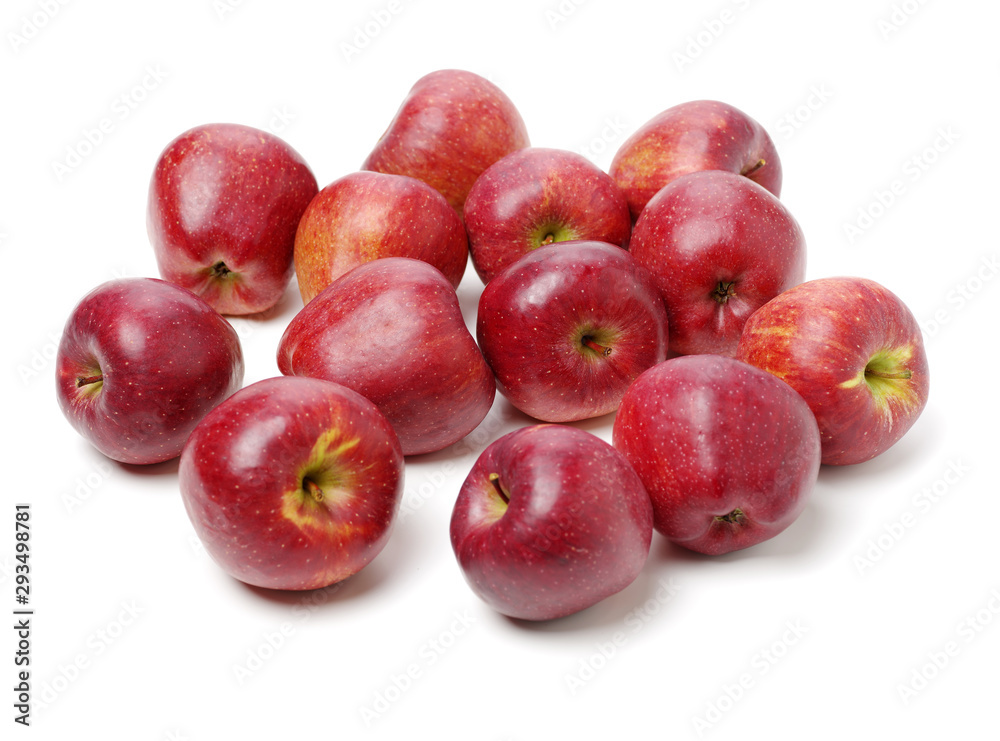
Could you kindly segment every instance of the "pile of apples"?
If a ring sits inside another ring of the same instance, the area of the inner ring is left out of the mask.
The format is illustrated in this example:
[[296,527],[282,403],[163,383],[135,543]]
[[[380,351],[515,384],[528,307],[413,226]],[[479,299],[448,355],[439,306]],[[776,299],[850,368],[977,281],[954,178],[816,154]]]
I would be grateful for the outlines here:
[[[179,486],[187,513],[210,555],[230,576],[256,586],[288,590],[318,589],[354,575],[383,550],[400,502],[406,459],[455,445],[482,423],[498,392],[537,423],[504,435],[483,449],[456,495],[449,535],[461,571],[476,594],[504,615],[531,620],[560,618],[590,606],[631,584],[647,560],[654,531],[697,553],[721,554],[772,539],[799,517],[822,465],[860,464],[886,451],[906,433],[927,403],[928,369],[920,329],[904,302],[880,284],[857,276],[805,280],[806,247],[801,228],[779,199],[782,168],[772,140],[756,120],[720,101],[693,101],[664,110],[624,141],[606,172],[575,152],[531,147],[523,120],[507,95],[471,71],[439,70],[418,80],[361,167],[320,189],[308,165],[287,143],[272,134],[236,124],[210,124],[187,131],[168,144],[155,165],[149,189],[147,228],[161,277],[112,280],[87,293],[67,321],[58,352],[57,395],[66,418],[103,454],[127,464],[150,464],[179,457]],[[275,348],[280,375],[243,387],[244,362],[238,336],[223,315],[257,314],[277,304],[295,275],[303,303]],[[455,293],[470,261],[483,284],[473,338]],[[614,413],[612,444],[570,423]]]

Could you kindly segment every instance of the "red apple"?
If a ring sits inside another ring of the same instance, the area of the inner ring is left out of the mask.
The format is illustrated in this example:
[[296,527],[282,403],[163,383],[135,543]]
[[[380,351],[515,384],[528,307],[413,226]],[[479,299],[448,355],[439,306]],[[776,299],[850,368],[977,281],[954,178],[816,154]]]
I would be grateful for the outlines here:
[[486,169],[473,184],[465,204],[465,223],[468,231],[473,265],[484,284],[520,256],[545,244],[570,240],[594,240],[627,247],[631,230],[631,221],[625,197],[610,176],[582,155],[565,150],[542,148],[525,148],[508,155]]
[[292,319],[280,340],[277,359],[281,374],[322,378],[346,385],[372,400],[392,423],[407,456],[439,450],[462,439],[483,420],[495,399],[495,379],[467,327],[454,288],[440,271],[424,261],[401,257],[389,257],[362,264],[334,281]]
[[700,355],[669,359],[640,375],[625,394],[613,425],[613,444],[633,465],[652,500],[655,529],[673,542],[700,553],[718,555],[766,541],[787,528],[800,515],[816,482],[820,463],[820,439],[816,421],[803,399],[788,385],[752,366],[724,356]]
[[57,399],[64,414],[74,428],[103,454],[122,463],[149,464],[177,458],[191,430],[210,410],[242,386],[245,363],[237,334],[227,321],[193,292],[162,280],[150,278],[131,278],[109,281],[93,289],[77,304],[66,323],[57,352]]
[[249,385],[218,406],[195,428],[180,457],[179,480],[182,498],[191,522],[210,556],[231,576],[253,586],[285,590],[305,590],[325,587],[355,574],[374,559],[387,542],[402,493],[404,465],[400,444],[390,424],[372,403],[347,387],[319,379],[276,377]]
[[927,402],[929,390],[928,366],[921,330],[912,313],[898,296],[874,281],[857,277],[830,277],[809,281],[777,296],[748,319],[739,343],[737,357],[783,379],[805,399],[818,421],[823,447],[822,463],[833,465],[856,464],[876,457],[898,442],[919,417]]
[[468,241],[462,221],[440,193],[425,183],[410,177],[372,172],[357,172],[343,176],[321,190],[306,209],[295,236],[294,265],[303,302],[307,303],[334,280],[358,265],[382,257],[400,256],[424,260],[442,271],[454,287],[459,286],[469,259]]
[[746,177],[718,170],[690,173],[670,182],[649,201],[633,232],[630,248],[637,262],[651,271],[665,300],[671,333],[671,349],[680,354],[710,353],[733,356],[746,318],[771,298],[801,282],[805,278],[806,247],[801,228],[785,206],[772,194]]
[[147,211],[147,228],[161,276],[198,294],[220,313],[231,315],[253,314],[273,307],[283,295],[293,274],[293,243],[299,219],[318,189],[316,179],[302,157],[277,135],[238,124],[207,124],[190,129],[172,141],[158,158],[150,184]]
[[428,73],[414,84],[386,130],[362,165],[362,169],[410,176],[422,180],[440,191],[461,216],[468,192],[475,180],[485,169],[505,155],[529,145],[529,138],[523,120],[511,100],[496,85],[476,74],[465,70],[446,69]]
[[586,419],[615,411],[628,385],[643,371],[667,357],[668,329],[665,310],[653,277],[635,261],[629,252],[606,242],[572,241],[544,246],[523,256],[488,283],[479,300],[476,334],[484,356],[496,376],[498,389],[513,405],[530,416],[550,423]]
[[633,468],[613,447],[589,432],[562,425],[539,425],[514,430],[489,445],[475,462],[459,492],[450,523],[451,542],[461,570],[471,589],[493,609],[510,617],[536,621],[564,617],[591,606],[629,586],[640,573],[648,557],[652,535],[651,502]]
[[614,156],[609,171],[627,198],[633,219],[637,219],[646,204],[663,186],[683,174],[705,170],[722,170],[746,176],[775,195],[780,196],[782,169],[776,149],[768,133],[757,121],[731,105],[713,100],[698,100],[683,103],[664,110],[642,126],[623,143]]

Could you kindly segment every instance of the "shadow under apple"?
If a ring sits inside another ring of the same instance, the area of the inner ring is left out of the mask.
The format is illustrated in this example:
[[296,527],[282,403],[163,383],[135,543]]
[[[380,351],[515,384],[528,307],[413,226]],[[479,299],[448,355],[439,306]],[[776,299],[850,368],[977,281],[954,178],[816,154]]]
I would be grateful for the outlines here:
[[810,562],[821,557],[826,550],[823,544],[823,539],[832,540],[835,529],[832,525],[832,517],[836,515],[830,502],[823,500],[820,492],[814,491],[802,513],[785,529],[769,539],[748,547],[718,555],[707,555],[694,551],[674,542],[659,534],[655,534],[650,556],[651,561],[681,567],[682,572],[690,569],[719,568],[718,563],[724,568],[733,563],[761,561],[801,570],[810,568]]
[[554,633],[592,633],[597,637],[606,637],[608,631],[625,625],[632,618],[638,619],[655,614],[659,615],[669,610],[669,604],[678,589],[671,574],[671,569],[665,568],[651,559],[633,582],[622,590],[587,608],[567,616],[550,620],[534,621],[504,616],[496,613],[498,619],[515,629],[529,633],[549,634]]
[[298,605],[308,605],[312,607],[357,600],[375,591],[383,588],[383,582],[391,576],[391,569],[380,567],[378,557],[363,569],[341,581],[324,587],[310,590],[289,590],[271,589],[245,583],[231,577],[232,581],[258,598],[276,604],[293,606]]
[[947,418],[936,409],[928,406],[924,411],[921,419],[895,445],[876,457],[864,462],[844,466],[824,465],[820,468],[819,477],[820,481],[846,493],[856,492],[862,484],[865,493],[880,489],[879,481],[893,481],[900,472],[917,470],[921,464],[940,452],[947,438]]
[[132,464],[119,462],[106,458],[102,458],[102,460],[112,462],[116,468],[126,474],[138,477],[151,477],[174,476],[178,475],[180,456],[159,463],[147,464]]

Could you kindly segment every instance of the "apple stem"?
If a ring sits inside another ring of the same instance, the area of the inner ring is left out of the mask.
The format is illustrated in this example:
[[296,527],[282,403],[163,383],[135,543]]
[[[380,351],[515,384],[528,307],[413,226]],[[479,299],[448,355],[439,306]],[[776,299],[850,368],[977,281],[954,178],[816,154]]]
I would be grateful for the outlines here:
[[766,161],[763,159],[759,159],[756,163],[741,173],[744,176],[749,177],[762,168],[766,165]]
[[503,488],[499,481],[500,476],[496,473],[492,473],[488,475],[490,481],[505,504],[509,504],[509,496]]
[[314,481],[307,477],[305,477],[302,482],[303,487],[312,497],[314,501],[319,502],[323,500],[324,496],[323,492],[319,486]]
[[912,373],[909,369],[895,372],[882,371],[866,368],[864,372],[866,376],[873,376],[879,378],[901,380],[909,379],[912,377]]
[[581,341],[583,345],[589,348],[600,355],[606,357],[610,355],[612,351],[611,347],[604,346],[598,343],[590,336],[584,336]]
[[547,233],[540,242],[540,246],[543,246],[551,244],[555,241],[555,235],[552,233]]
[[103,381],[103,375],[98,374],[93,376],[83,377],[78,378],[76,384],[78,388],[88,385],[101,382]]

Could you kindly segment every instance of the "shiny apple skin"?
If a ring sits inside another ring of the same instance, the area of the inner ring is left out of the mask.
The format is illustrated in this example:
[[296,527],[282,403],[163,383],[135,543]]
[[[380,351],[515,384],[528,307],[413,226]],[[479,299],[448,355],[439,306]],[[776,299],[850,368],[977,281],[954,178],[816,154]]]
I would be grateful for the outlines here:
[[671,330],[671,348],[675,353],[735,355],[744,323],[764,303],[804,280],[807,254],[805,236],[790,210],[768,191],[743,176],[718,170],[689,173],[670,182],[650,200],[634,229],[630,249],[637,262],[653,273],[665,302]]
[[[450,522],[450,538],[461,570],[470,588],[494,610],[511,617],[533,621],[558,619],[588,608],[627,587],[637,578],[647,560],[652,538],[652,507],[643,485],[626,459],[607,443],[589,432],[563,425],[537,425],[514,430],[488,446],[473,465],[459,493]],[[490,475],[496,473],[510,500],[502,515],[498,517],[499,496]]]
[[[496,378],[499,391],[517,408],[536,419],[549,422],[570,422],[609,414],[616,409],[629,384],[644,370],[667,358],[669,329],[666,312],[654,279],[628,252],[614,245],[592,241],[570,241],[537,248],[506,268],[488,284],[481,295],[477,315],[477,340]],[[589,336],[608,351],[607,356],[582,343]]]
[[[738,358],[773,373],[794,388],[807,402],[820,424],[824,465],[853,465],[873,459],[898,443],[918,419],[928,402],[930,381],[928,362],[922,332],[915,317],[899,296],[873,280],[852,276],[836,276],[810,280],[776,297],[761,308],[747,322],[737,350]],[[876,379],[864,373],[869,364],[894,370],[906,378]]]
[[476,179],[466,201],[465,219],[473,265],[484,284],[524,254],[547,243],[574,240],[602,241],[627,249],[632,226],[627,203],[622,193],[612,178],[584,156],[567,150],[530,147],[512,153],[493,164]]
[[[204,301],[186,289],[156,278],[125,278],[102,283],[82,298],[68,318],[59,344],[56,361],[57,398],[62,411],[74,428],[103,454],[122,463],[153,464],[177,457],[193,428],[210,410],[241,387],[244,373],[244,361],[239,339],[233,327]],[[80,386],[80,379],[102,375],[99,389],[96,384]]]
[[441,69],[423,76],[412,87],[387,128],[363,163],[360,169],[411,176],[421,180],[438,189],[461,216],[466,197],[475,180],[485,169],[505,155],[529,145],[529,137],[523,120],[511,99],[495,84],[471,71],[456,69]]
[[[192,290],[223,315],[248,315],[271,309],[282,297],[293,275],[293,245],[299,219],[318,190],[317,180],[302,156],[283,140],[271,133],[239,124],[215,123],[193,127],[169,143],[158,159],[150,182],[147,207],[147,229],[161,277]],[[224,271],[213,267],[224,263]]]
[[[390,424],[372,403],[344,386],[316,379],[277,376],[248,385],[210,413],[193,432],[180,458],[179,479],[183,503],[197,534],[210,556],[231,576],[250,585],[278,590],[305,590],[325,587],[354,575],[374,559],[388,542],[402,493],[404,472],[402,450]],[[311,476],[325,485],[319,502],[303,488],[304,479]]]
[[279,343],[277,359],[279,370],[286,375],[302,375],[335,381],[355,390],[373,401],[393,424],[407,456],[438,451],[462,439],[483,420],[492,405],[496,390],[495,378],[466,325],[455,290],[440,271],[423,261],[402,257],[387,257],[364,263],[334,281],[291,320]]
[[469,261],[468,241],[463,223],[441,194],[425,183],[410,177],[363,171],[346,175],[325,186],[306,208],[295,236],[294,261],[299,290],[304,303],[308,303],[330,283],[354,267],[374,259],[393,256],[420,259],[438,268],[455,288],[459,286]]
[[769,134],[756,120],[732,105],[716,100],[696,100],[682,103],[662,111],[644,124],[619,147],[608,170],[626,196],[633,219],[638,219],[645,205],[666,184],[687,173],[705,170],[721,170],[744,175],[775,195],[780,196],[783,174],[780,158]]
[[626,393],[613,425],[613,444],[634,467],[652,499],[655,529],[673,542],[702,554],[717,555],[747,548],[777,536],[799,518],[815,486],[820,465],[820,438],[817,424],[807,404],[791,387],[760,369],[728,357],[708,355],[672,357],[639,376]]

